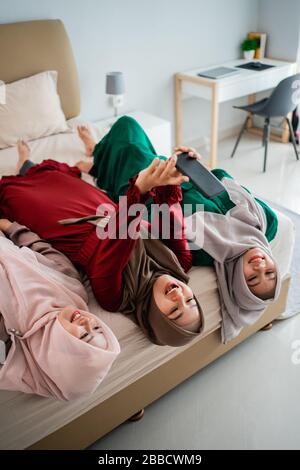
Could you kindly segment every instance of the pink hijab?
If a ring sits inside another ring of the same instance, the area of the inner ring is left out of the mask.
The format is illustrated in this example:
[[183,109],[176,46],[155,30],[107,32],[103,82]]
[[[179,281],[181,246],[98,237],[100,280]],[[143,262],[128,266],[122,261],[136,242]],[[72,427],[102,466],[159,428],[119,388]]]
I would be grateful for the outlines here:
[[62,400],[74,399],[93,392],[103,380],[120,351],[119,343],[107,325],[96,317],[102,329],[104,349],[83,341],[73,336],[64,329],[57,318],[58,313],[68,305],[73,305],[78,309],[87,311],[87,295],[80,281],[62,274],[54,269],[53,262],[25,247],[19,249],[9,240],[0,235],[0,311],[4,319],[6,329],[11,336],[12,344],[5,363],[0,369],[0,388],[38,394],[44,396],[52,396]]

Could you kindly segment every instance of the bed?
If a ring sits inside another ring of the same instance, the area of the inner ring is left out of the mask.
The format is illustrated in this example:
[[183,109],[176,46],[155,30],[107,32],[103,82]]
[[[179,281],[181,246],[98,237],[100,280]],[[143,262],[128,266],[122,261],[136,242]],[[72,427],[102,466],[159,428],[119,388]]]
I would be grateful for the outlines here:
[[[134,414],[231,349],[279,316],[284,312],[290,280],[288,265],[284,265],[285,275],[280,296],[276,303],[269,307],[255,324],[243,330],[237,338],[225,345],[221,343],[220,330],[221,320],[219,299],[215,274],[212,268],[192,268],[190,284],[197,296],[202,299],[205,318],[205,329],[203,335],[184,347],[178,348],[156,346],[147,340],[136,325],[119,313],[114,314],[104,311],[95,300],[87,281],[90,310],[101,317],[113,330],[121,344],[121,353],[107,376],[92,396],[69,402],[61,402],[51,399],[16,392],[0,391],[0,449],[83,449],[125,421]],[[30,142],[33,161],[40,162],[43,158],[50,157],[69,164],[73,164],[84,157],[84,148],[76,133],[76,125],[79,121],[80,105],[78,78],[70,44],[62,22],[58,20],[44,20],[0,25],[0,78],[8,83],[45,70],[58,70],[58,89],[69,128],[67,132],[46,137]],[[0,149],[0,176],[14,173],[17,157],[16,148]],[[275,247],[284,262],[291,257],[291,244],[286,242]],[[283,223],[286,237],[291,236],[291,228]],[[94,126],[95,137],[100,138],[99,131]],[[22,40],[22,55],[19,47]],[[282,255],[285,249],[286,256]]]

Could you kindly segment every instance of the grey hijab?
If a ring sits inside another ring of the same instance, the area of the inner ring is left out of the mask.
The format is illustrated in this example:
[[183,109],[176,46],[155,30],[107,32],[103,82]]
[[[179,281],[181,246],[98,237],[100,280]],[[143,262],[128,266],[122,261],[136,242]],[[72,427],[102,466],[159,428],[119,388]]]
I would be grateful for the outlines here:
[[[256,322],[268,305],[276,300],[279,294],[281,285],[279,270],[270,250],[269,244],[264,234],[266,229],[266,219],[262,208],[249,193],[233,180],[226,178],[223,181],[232,202],[237,205],[224,215],[218,213],[200,212],[194,214],[185,220],[187,238],[210,254],[214,259],[221,304],[222,324],[222,341],[226,343],[238,335],[243,327],[250,325]],[[274,299],[263,300],[255,296],[247,286],[243,271],[243,253],[254,247],[259,247],[271,257],[275,263],[277,270],[277,281]],[[194,234],[192,230],[195,225],[195,217],[202,225],[203,232]]]

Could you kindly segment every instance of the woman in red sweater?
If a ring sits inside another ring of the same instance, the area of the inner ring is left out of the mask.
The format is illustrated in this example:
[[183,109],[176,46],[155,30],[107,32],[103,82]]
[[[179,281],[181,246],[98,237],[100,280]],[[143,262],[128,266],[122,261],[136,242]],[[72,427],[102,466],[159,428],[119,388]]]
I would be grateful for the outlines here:
[[[127,207],[131,209],[134,204],[143,204],[151,196],[158,205],[164,203],[169,207],[170,238],[163,242],[157,239],[142,238],[141,231],[148,234],[154,223],[156,233],[162,235],[162,226],[159,215],[152,220],[152,226],[142,219],[142,214],[130,216],[130,211],[122,211],[123,200],[116,205],[104,192],[81,180],[81,171],[76,167],[70,167],[52,160],[45,160],[40,164],[29,167],[24,175],[4,177],[0,182],[0,204],[1,216],[16,221],[29,227],[70,258],[75,265],[85,270],[89,278],[95,296],[102,307],[110,311],[120,311],[131,316],[140,326],[151,341],[157,344],[177,346],[185,344],[203,331],[204,321],[202,309],[187,283],[189,278],[186,274],[192,264],[192,256],[184,235],[182,211],[180,204],[182,196],[180,184],[187,179],[176,170],[174,158],[165,162],[155,158],[150,166],[131,179],[126,196]],[[62,225],[57,222],[62,219],[72,218],[79,219],[88,215],[98,215],[104,206],[114,210],[104,231],[109,235],[112,227],[117,227],[117,237],[99,237],[99,230],[88,221],[78,224]],[[23,142],[19,142],[19,169],[28,167],[29,149]],[[124,228],[132,229],[136,236],[132,237],[124,237]]]

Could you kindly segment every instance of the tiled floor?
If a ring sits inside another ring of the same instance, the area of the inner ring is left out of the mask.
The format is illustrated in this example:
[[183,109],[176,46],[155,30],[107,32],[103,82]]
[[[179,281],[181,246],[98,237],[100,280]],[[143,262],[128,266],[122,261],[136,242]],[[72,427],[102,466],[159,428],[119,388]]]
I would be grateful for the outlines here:
[[268,152],[267,170],[265,174],[262,171],[264,154],[264,150],[258,137],[245,133],[233,159],[229,158],[236,139],[230,138],[219,143],[219,162],[218,166],[225,169],[242,184],[247,187],[260,196],[276,202],[300,214],[300,160],[297,161],[292,144],[284,144],[277,142],[270,142]]
[[126,422],[90,447],[99,451],[118,449],[243,449],[300,449],[300,409],[299,402],[300,380],[300,364],[292,363],[292,355],[300,356],[293,347],[295,341],[300,339],[300,314],[288,320],[276,322],[272,330],[257,333],[186,381],[147,408],[143,420],[134,423]]
[[[300,409],[299,402],[300,380],[300,363],[293,363],[293,353],[296,359],[300,359],[300,348],[295,341],[300,341],[300,314],[290,319],[276,322],[272,330],[258,333],[180,385],[146,409],[144,419],[135,423],[125,423],[93,445],[93,449],[101,450],[120,449],[300,449]],[[272,142],[270,146],[267,172],[262,174],[263,150],[258,139],[252,136],[245,136],[233,160],[229,158],[235,140],[231,138],[219,143],[220,166],[224,168],[240,182],[260,196],[276,202],[300,213],[300,161],[296,162],[292,146]]]

